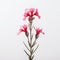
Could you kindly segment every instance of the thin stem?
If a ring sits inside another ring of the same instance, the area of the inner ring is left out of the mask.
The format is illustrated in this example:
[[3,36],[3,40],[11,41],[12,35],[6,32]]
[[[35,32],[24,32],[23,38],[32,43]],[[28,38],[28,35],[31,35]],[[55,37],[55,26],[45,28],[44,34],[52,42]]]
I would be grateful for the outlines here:
[[32,22],[30,22],[30,42],[32,45]]
[[30,27],[29,25],[30,33],[30,46],[31,44],[30,49],[30,56],[29,60],[32,60],[32,50],[33,52],[32,47],[32,22],[30,22]]

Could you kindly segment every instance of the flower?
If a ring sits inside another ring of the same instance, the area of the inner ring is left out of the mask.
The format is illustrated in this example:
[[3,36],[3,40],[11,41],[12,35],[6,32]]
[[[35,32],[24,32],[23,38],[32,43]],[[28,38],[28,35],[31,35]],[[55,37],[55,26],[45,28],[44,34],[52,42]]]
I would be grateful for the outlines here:
[[38,9],[32,8],[28,9],[26,9],[24,15],[24,21],[27,17],[31,18],[29,17],[37,16],[40,20],[39,12],[38,14]]
[[36,9],[36,13],[35,11],[34,15],[38,16],[39,20],[40,19],[39,12],[38,14],[38,9]]
[[25,35],[28,36],[27,27],[27,25],[25,25],[21,26],[21,28],[19,29],[18,36],[21,32],[25,32]]
[[44,34],[45,33],[41,30],[43,29],[38,28],[34,28],[36,32],[35,38],[37,39],[38,38],[40,33]]

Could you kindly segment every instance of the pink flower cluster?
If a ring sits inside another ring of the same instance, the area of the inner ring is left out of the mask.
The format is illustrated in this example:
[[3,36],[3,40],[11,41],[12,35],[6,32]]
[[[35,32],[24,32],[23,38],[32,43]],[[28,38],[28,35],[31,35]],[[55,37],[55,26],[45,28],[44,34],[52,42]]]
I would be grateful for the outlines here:
[[[29,21],[29,18],[33,18],[35,16],[37,16],[40,20],[40,16],[38,12],[38,9],[33,8],[27,9],[26,8],[24,15],[24,20],[26,20],[27,16]],[[26,36],[28,36],[27,33],[28,35],[28,29],[27,31],[28,27],[27,25],[23,25],[19,30],[18,34],[21,34],[19,33],[23,32],[27,35]],[[45,33],[41,30],[43,29],[38,28],[34,28],[36,32],[36,35],[35,35],[37,39],[40,33],[44,34]],[[31,20],[32,20],[33,19],[31,19]]]
[[20,27],[18,34],[21,34],[19,33],[23,32],[27,33],[27,25],[22,25],[24,26]]
[[40,16],[38,12],[38,9],[32,8],[28,9],[26,9],[24,15],[24,21],[27,17],[31,17],[36,16],[40,19]]
[[35,38],[36,36],[36,40],[38,38],[40,33],[45,34],[42,30],[43,29],[37,28],[35,28],[36,33]]

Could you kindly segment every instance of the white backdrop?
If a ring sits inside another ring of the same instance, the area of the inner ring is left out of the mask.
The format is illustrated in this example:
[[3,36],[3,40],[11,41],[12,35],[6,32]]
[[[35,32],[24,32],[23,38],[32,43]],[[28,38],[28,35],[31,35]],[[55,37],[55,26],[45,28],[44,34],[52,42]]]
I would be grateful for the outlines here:
[[39,47],[35,54],[35,56],[34,60],[60,60],[60,0],[0,0],[0,60],[28,60],[27,56],[26,55],[23,50],[25,49],[25,48],[22,42],[27,40],[26,39],[26,38],[23,33],[18,36],[17,33],[20,26],[21,24],[22,26],[25,22],[27,25],[27,22],[22,21],[23,17],[24,9],[26,8],[35,7],[33,8],[38,8],[39,10],[40,16],[41,14],[41,19],[36,21],[34,21],[34,24],[43,28],[43,30],[45,33],[45,35],[42,35],[42,33],[37,42],[37,44],[38,42],[40,46]]

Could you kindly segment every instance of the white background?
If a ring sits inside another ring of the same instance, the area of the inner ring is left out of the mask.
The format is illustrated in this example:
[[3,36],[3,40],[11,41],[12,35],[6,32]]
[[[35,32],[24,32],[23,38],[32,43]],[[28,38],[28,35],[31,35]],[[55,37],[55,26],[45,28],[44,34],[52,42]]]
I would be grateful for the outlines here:
[[23,50],[26,49],[23,44],[23,41],[26,41],[25,35],[23,33],[18,36],[17,33],[21,24],[22,26],[25,22],[27,25],[27,22],[22,21],[23,17],[24,9],[26,8],[35,7],[33,8],[38,8],[39,10],[40,16],[41,14],[41,18],[40,20],[36,20],[34,23],[35,25],[40,26],[42,26],[40,27],[44,29],[43,30],[45,33],[45,35],[43,35],[41,34],[37,42],[40,45],[37,51],[36,51],[34,60],[60,60],[60,0],[0,0],[0,60],[28,60],[27,56],[26,55]]

